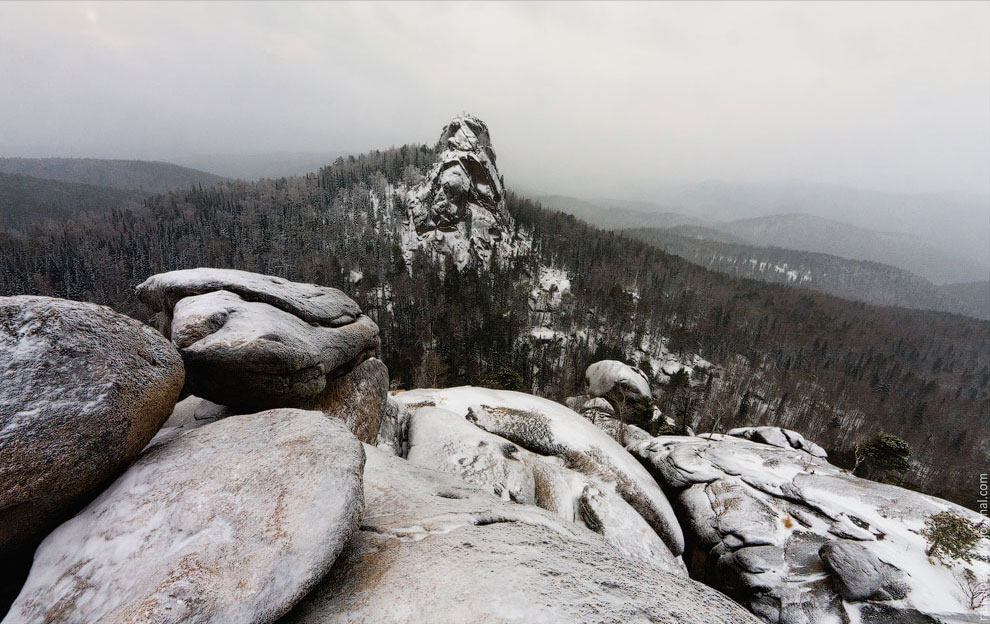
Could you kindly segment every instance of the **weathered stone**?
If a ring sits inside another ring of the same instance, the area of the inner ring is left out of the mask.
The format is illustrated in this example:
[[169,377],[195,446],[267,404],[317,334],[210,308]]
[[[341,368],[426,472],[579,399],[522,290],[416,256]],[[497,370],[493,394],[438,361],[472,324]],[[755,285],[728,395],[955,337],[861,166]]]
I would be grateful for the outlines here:
[[183,383],[183,365],[173,346],[155,330],[100,305],[44,297],[20,296],[0,299],[0,449],[0,557],[7,552],[33,547],[43,536],[94,497],[136,457],[171,413]]
[[345,375],[329,381],[326,388],[311,407],[344,421],[348,427],[363,443],[376,444],[388,396],[389,377],[387,368],[382,361],[376,358],[369,358]]
[[126,472],[81,513],[55,530],[38,548],[31,573],[4,624],[27,622],[98,622],[105,624],[132,622],[272,622],[285,613],[323,577],[357,527],[363,510],[362,470],[365,456],[361,445],[343,424],[319,412],[284,409],[226,418],[152,446]]

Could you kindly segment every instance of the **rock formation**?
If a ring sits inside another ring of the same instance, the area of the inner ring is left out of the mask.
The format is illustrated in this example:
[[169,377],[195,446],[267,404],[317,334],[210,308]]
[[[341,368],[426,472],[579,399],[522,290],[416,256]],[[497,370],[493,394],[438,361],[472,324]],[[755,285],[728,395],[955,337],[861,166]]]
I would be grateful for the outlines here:
[[643,562],[623,557],[599,535],[535,507],[505,502],[453,475],[428,470],[368,446],[365,473],[366,514],[359,532],[341,555],[326,579],[285,618],[287,624],[376,623],[546,622],[550,623],[581,622],[612,624],[628,622],[738,624],[757,621],[719,593],[683,577],[668,574]]
[[138,286],[138,296],[158,315],[164,334],[171,337],[186,365],[186,392],[243,413],[278,407],[316,409],[343,417],[365,442],[375,442],[388,384],[387,371],[379,361],[367,363],[379,346],[378,327],[347,295],[333,288],[290,282],[274,277],[221,269],[192,269],[155,275]]
[[[685,555],[693,576],[737,599],[766,622],[786,624],[920,622],[965,621],[972,613],[949,567],[928,559],[921,531],[927,518],[946,509],[975,523],[983,520],[978,514],[942,500],[893,486],[856,478],[803,449],[752,442],[738,437],[706,434],[700,437],[660,437],[630,444],[630,450],[642,459],[666,490],[671,493],[689,544]],[[990,543],[981,539],[971,565],[980,579],[990,577]]]
[[0,559],[19,549],[32,548],[45,534],[93,498],[135,458],[169,416],[183,383],[183,364],[172,345],[153,329],[99,305],[42,297],[20,296],[0,299],[0,511]]
[[38,548],[31,574],[4,623],[47,621],[121,623],[138,621],[171,622],[272,622],[283,614],[323,577],[356,528],[363,513],[362,472],[365,457],[360,443],[342,424],[319,413],[285,409],[227,418],[150,447],[135,464],[81,513],[54,531]]

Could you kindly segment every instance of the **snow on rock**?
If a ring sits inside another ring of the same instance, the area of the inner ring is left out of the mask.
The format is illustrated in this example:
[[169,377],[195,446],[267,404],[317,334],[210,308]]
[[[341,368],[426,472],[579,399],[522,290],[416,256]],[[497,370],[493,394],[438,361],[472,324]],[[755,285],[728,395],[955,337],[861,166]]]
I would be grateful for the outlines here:
[[647,464],[673,498],[691,547],[686,554],[694,576],[734,597],[767,622],[820,624],[902,622],[977,621],[955,577],[967,566],[980,578],[990,578],[990,542],[981,539],[971,564],[960,564],[952,568],[928,559],[922,530],[928,517],[947,510],[978,524],[983,518],[978,514],[943,500],[888,485],[857,478],[791,444],[773,446],[736,437],[706,434],[702,437],[659,437],[631,444],[628,448]]
[[72,622],[272,622],[284,614],[323,577],[357,527],[363,510],[362,470],[365,458],[361,445],[344,425],[318,412],[284,409],[230,417],[182,434],[146,450],[136,463],[83,511],[50,534],[38,549],[30,575],[4,623],[49,621]]
[[0,487],[0,560],[11,551],[32,547],[49,531],[94,497],[140,453],[171,413],[183,384],[183,364],[171,343],[153,329],[100,305],[43,297],[19,296],[0,298]]
[[350,430],[364,443],[373,443],[377,441],[388,396],[389,379],[388,370],[384,363],[379,359],[372,357],[362,362],[345,375],[329,380],[326,388],[312,407],[345,422]]
[[361,314],[351,323],[335,327],[316,325],[267,303],[246,301],[236,294],[222,290],[183,298],[176,303],[173,313],[171,337],[183,358],[187,371],[187,387],[193,394],[242,411],[275,407],[312,407],[327,387],[328,380],[371,356],[378,347],[378,326],[369,318]]
[[529,297],[529,306],[532,312],[551,312],[559,308],[565,295],[570,292],[571,284],[566,271],[558,269],[541,266]]
[[435,255],[449,255],[460,269],[474,262],[489,263],[492,254],[505,255],[512,253],[509,234],[513,222],[506,206],[504,182],[497,168],[488,128],[484,122],[470,114],[455,117],[443,130],[438,145],[440,151],[437,160],[421,184],[409,189],[405,198],[409,213],[408,236],[404,236],[405,247],[420,246]]
[[676,556],[684,549],[683,535],[669,502],[648,472],[620,444],[575,412],[558,403],[523,393],[464,386],[446,389],[420,389],[398,394],[394,397],[403,409],[412,412],[427,407],[438,407],[455,413],[488,432],[506,439],[534,453],[564,458],[571,466],[582,466],[580,470],[613,483],[621,496],[638,511]]
[[801,434],[791,430],[770,426],[760,426],[756,427],[743,427],[733,429],[727,432],[728,435],[783,448],[792,448],[804,451],[816,457],[827,458],[827,452],[820,446],[808,440]]
[[603,397],[617,391],[628,397],[652,397],[647,376],[639,369],[615,360],[603,360],[591,364],[585,372],[585,381],[588,393],[593,397]]
[[505,439],[476,427],[461,415],[442,408],[424,407],[409,412],[407,460],[421,466],[458,475],[466,481],[484,488],[506,501],[539,506],[570,522],[577,522],[602,535],[620,552],[630,557],[643,559],[671,573],[687,575],[683,562],[674,556],[644,519],[617,493],[614,485],[594,475],[571,470],[560,457],[545,457],[525,450]]
[[622,556],[601,536],[538,508],[505,502],[455,476],[423,468],[369,446],[364,483],[367,510],[360,529],[321,584],[283,620],[289,624],[390,623],[427,622],[439,624],[458,624],[463,622],[540,623],[590,622],[613,624],[628,622],[736,624],[757,622],[748,613],[716,591],[681,576],[669,574],[652,565]]
[[160,329],[167,337],[171,328],[171,311],[182,298],[223,290],[236,294],[245,301],[265,303],[310,323],[331,327],[336,327],[354,322],[361,313],[359,306],[341,291],[333,288],[304,283],[293,282],[277,277],[230,269],[196,268],[167,272],[151,276],[137,287],[137,297],[153,311],[159,314]]
[[190,395],[176,403],[172,413],[162,427],[163,429],[181,426],[204,420],[216,420],[230,415],[229,407],[219,405],[198,397]]

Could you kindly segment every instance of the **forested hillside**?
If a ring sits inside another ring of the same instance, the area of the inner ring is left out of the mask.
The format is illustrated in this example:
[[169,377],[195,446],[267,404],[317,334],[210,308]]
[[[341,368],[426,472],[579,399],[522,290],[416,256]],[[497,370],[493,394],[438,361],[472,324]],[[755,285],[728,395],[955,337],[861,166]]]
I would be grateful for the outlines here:
[[112,160],[85,158],[0,158],[0,172],[73,183],[86,184],[117,189],[136,190],[151,193],[158,193],[201,185],[208,186],[220,182],[224,178],[210,173],[163,162],[132,160]]
[[146,194],[138,191],[124,190],[81,184],[45,180],[23,175],[0,174],[0,229],[16,229],[47,219],[61,219],[82,213],[97,213],[117,209],[131,209],[141,207]]
[[[557,400],[580,391],[585,366],[606,356],[635,361],[660,378],[653,365],[660,353],[677,354],[683,363],[698,355],[716,365],[685,367],[685,374],[668,376],[658,401],[667,414],[702,431],[744,424],[777,424],[802,431],[840,455],[865,436],[883,430],[904,437],[916,451],[910,481],[927,491],[972,504],[962,492],[988,458],[987,435],[990,415],[990,323],[946,314],[869,306],[817,293],[733,277],[708,270],[621,234],[606,232],[517,196],[507,198],[512,224],[501,239],[512,248],[511,262],[493,255],[490,262],[458,266],[450,256],[436,256],[408,245],[410,209],[404,190],[420,182],[437,155],[433,147],[409,146],[341,160],[309,176],[253,183],[235,182],[155,196],[140,211],[115,210],[100,217],[46,224],[24,235],[0,234],[0,294],[46,294],[107,304],[125,313],[148,319],[134,296],[134,286],[149,275],[173,269],[207,266],[236,268],[343,288],[354,296],[381,326],[382,354],[394,379],[401,385],[476,383],[486,374],[507,367],[520,372],[530,389]],[[552,305],[533,304],[549,270],[567,277],[546,285]]]
[[873,304],[951,312],[990,320],[990,307],[973,298],[980,292],[978,283],[955,285],[951,288],[936,285],[903,269],[881,263],[851,260],[833,255],[773,247],[762,247],[710,238],[711,228],[681,227],[667,228],[639,228],[624,230],[628,236],[648,243],[710,269],[736,276],[800,287]]

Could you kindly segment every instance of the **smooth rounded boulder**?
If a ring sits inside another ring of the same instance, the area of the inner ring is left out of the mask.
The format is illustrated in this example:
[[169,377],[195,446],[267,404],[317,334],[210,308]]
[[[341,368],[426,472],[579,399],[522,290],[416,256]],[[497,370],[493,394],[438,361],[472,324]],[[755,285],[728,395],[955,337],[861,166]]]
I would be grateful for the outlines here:
[[33,547],[48,532],[98,494],[114,478],[142,451],[171,413],[183,384],[184,372],[182,361],[172,344],[155,330],[100,305],[45,297],[21,296],[0,299],[0,434],[0,554]]
[[127,471],[81,513],[56,529],[39,547],[28,579],[3,624],[50,621],[118,623],[133,622],[272,622],[284,614],[324,576],[357,527],[363,511],[362,474],[365,456],[361,445],[342,423],[314,411],[284,409],[230,417],[192,430],[150,447]]

